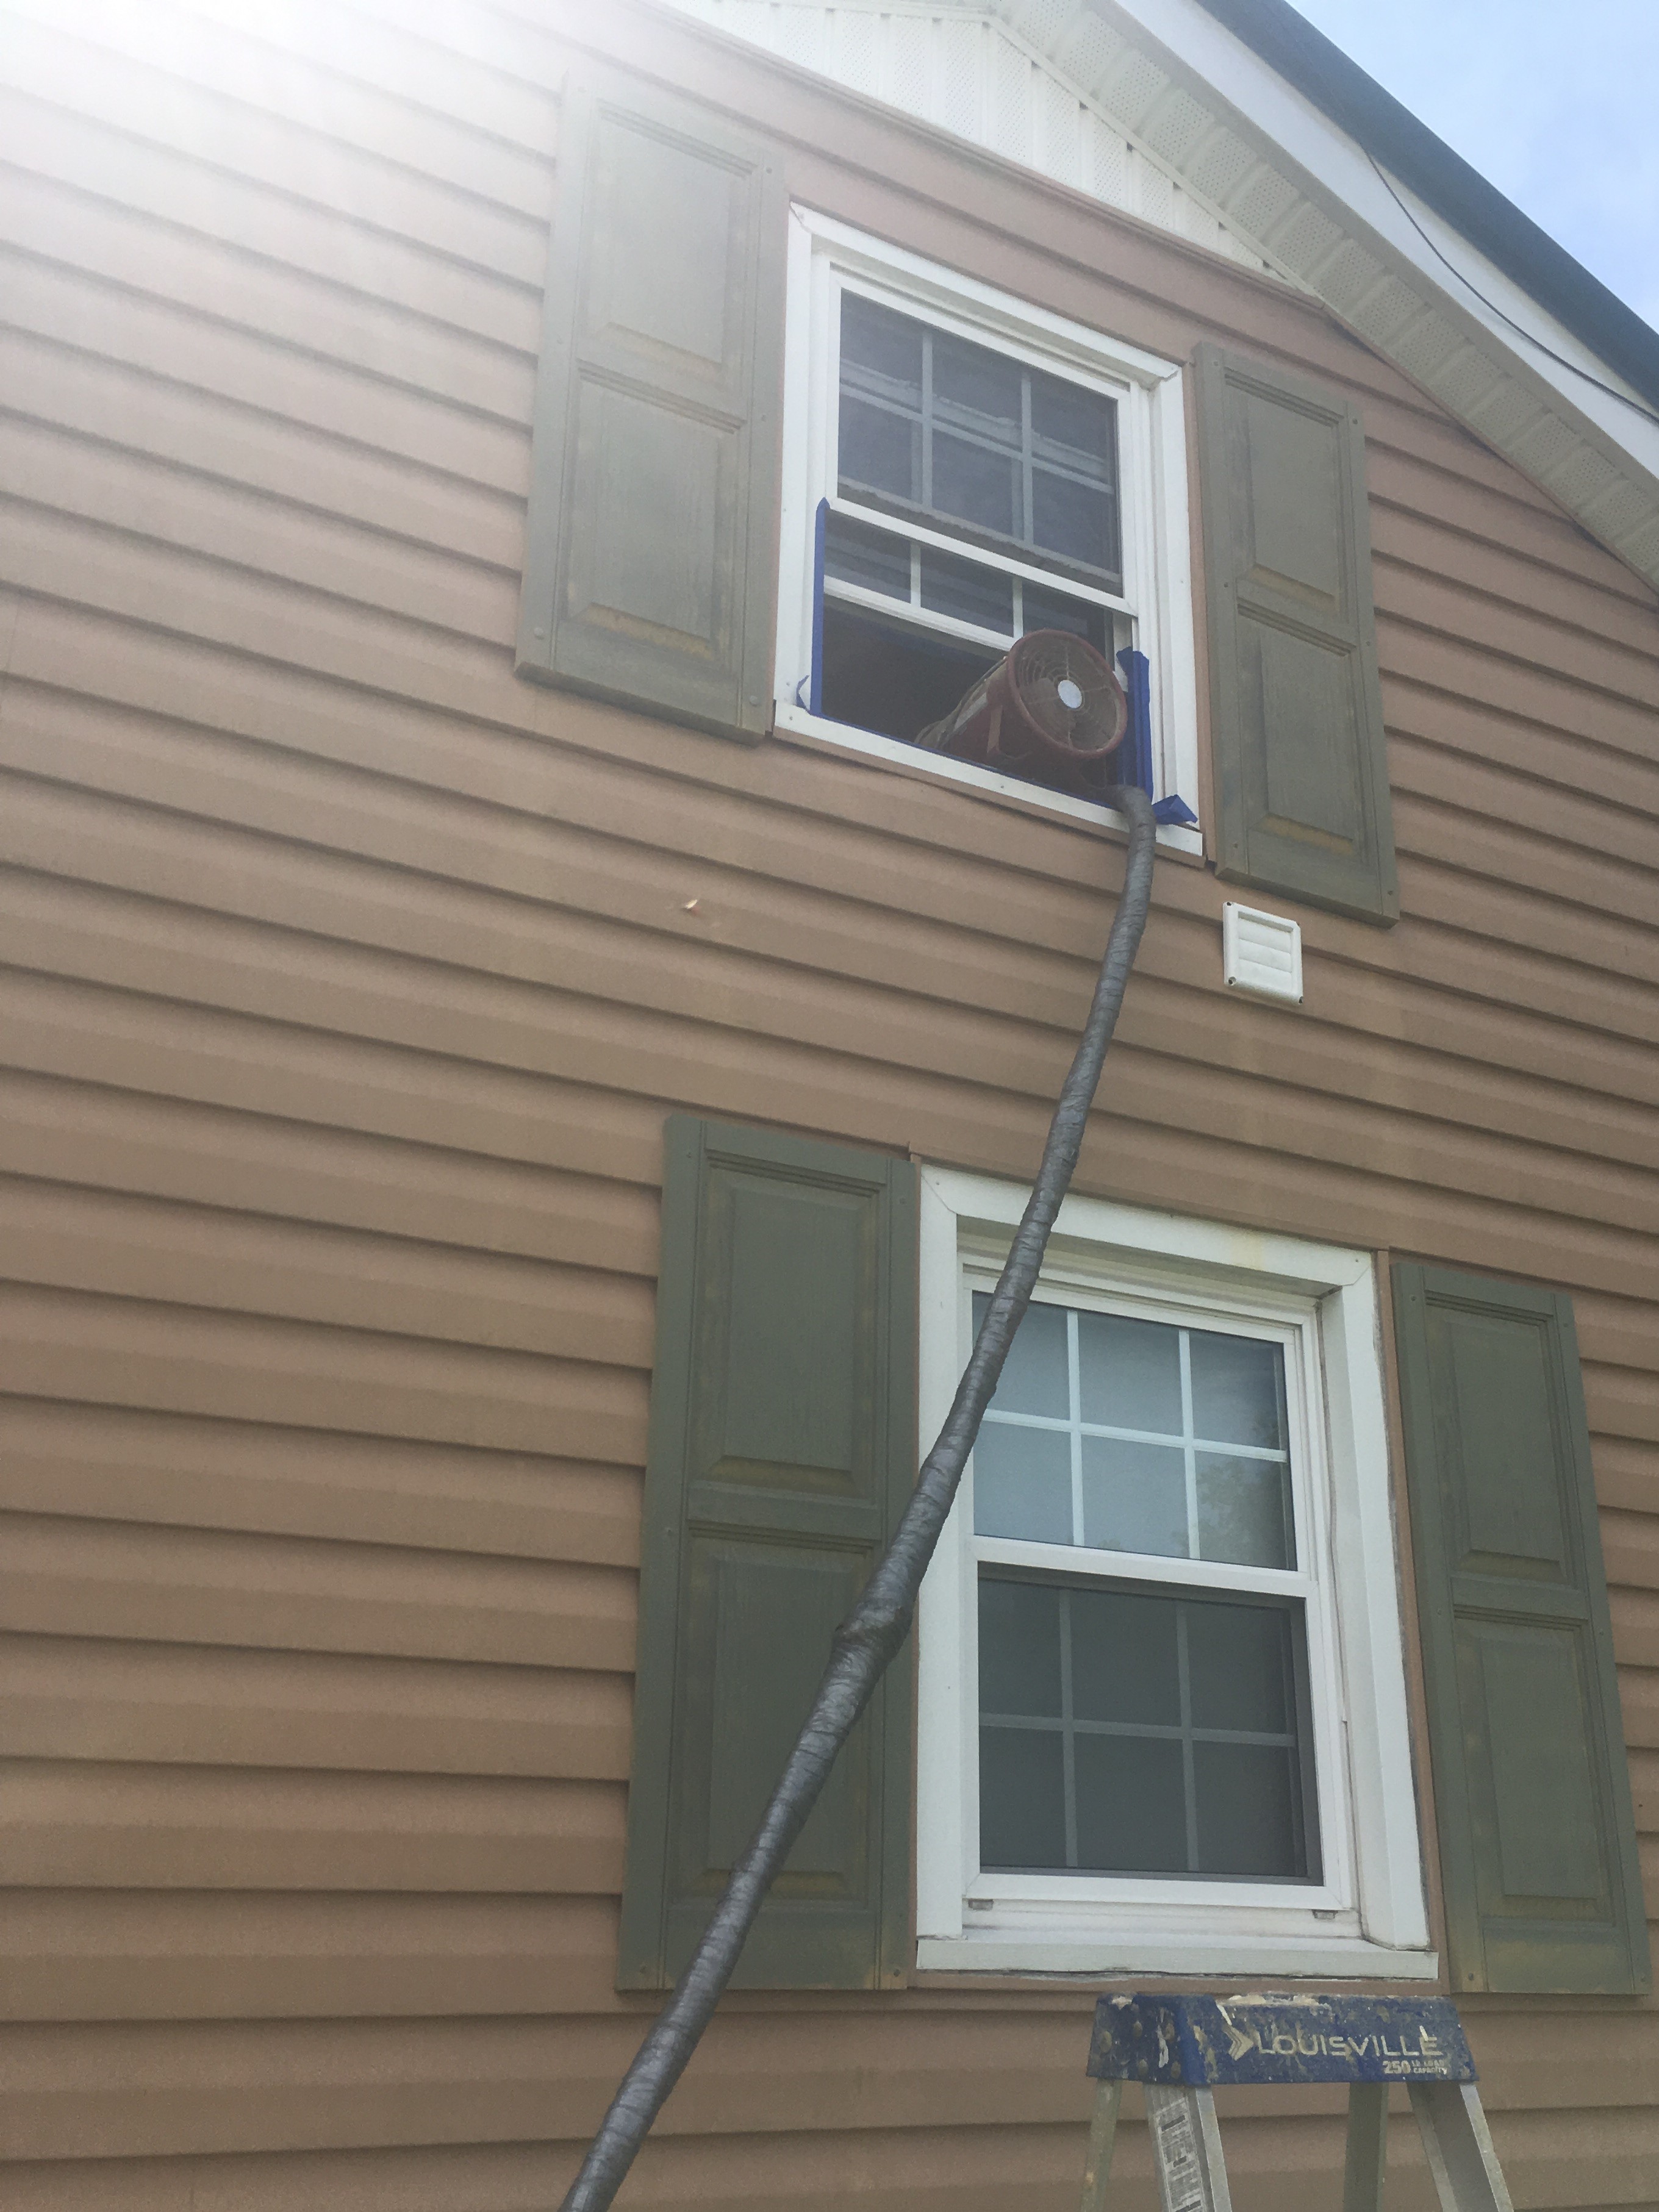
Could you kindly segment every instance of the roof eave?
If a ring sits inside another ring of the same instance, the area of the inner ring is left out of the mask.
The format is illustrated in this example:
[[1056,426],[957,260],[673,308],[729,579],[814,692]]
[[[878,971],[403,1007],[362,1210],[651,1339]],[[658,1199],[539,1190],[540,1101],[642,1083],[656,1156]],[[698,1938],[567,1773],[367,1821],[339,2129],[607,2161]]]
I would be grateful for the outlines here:
[[1659,407],[1659,334],[1284,0],[1199,0],[1199,4],[1289,82],[1650,403]]

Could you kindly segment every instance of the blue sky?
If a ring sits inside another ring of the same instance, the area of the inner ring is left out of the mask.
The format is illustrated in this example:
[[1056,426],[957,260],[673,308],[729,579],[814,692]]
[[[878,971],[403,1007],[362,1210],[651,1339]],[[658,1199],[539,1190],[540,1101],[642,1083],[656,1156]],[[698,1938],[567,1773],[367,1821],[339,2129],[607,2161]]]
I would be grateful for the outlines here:
[[1659,328],[1659,0],[1293,0],[1304,15],[1649,322]]

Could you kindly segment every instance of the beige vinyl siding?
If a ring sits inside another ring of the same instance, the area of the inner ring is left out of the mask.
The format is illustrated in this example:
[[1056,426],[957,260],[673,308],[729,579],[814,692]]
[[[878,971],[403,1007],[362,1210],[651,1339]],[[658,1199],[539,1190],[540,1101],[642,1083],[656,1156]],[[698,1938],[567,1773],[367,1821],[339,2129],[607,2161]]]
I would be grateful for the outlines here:
[[[824,210],[1178,360],[1210,337],[1347,386],[1364,414],[1403,919],[1395,931],[1309,915],[1304,1008],[1244,1004],[1219,988],[1218,884],[1168,860],[1079,1185],[1195,1212],[1565,1284],[1576,1297],[1648,1893],[1659,1910],[1659,611],[1649,590],[1324,315],[1271,283],[633,6],[151,5],[12,8],[0,38],[0,1237],[8,1767],[0,1787],[0,2090],[9,2212],[515,2211],[555,2200],[650,2008],[613,1991],[663,1115],[679,1107],[1018,1176],[1030,1170],[1103,943],[1119,848],[1062,822],[788,742],[747,749],[522,684],[511,673],[542,270],[568,39],[595,38],[787,136],[795,191]],[[737,1998],[669,2108],[635,2187],[640,2203],[793,2212],[1071,2212],[1081,2168],[1087,1993],[934,1984],[875,1998]],[[1659,2161],[1659,2016],[1651,2005],[1486,2000],[1464,2007],[1516,2202],[1600,2212],[1651,2206]],[[1327,2204],[1340,2161],[1338,2099],[1314,2091],[1228,2116],[1241,2208]],[[1427,2207],[1427,2177],[1401,2127],[1399,2212]],[[1126,2212],[1152,2201],[1138,2129],[1125,2148]]]

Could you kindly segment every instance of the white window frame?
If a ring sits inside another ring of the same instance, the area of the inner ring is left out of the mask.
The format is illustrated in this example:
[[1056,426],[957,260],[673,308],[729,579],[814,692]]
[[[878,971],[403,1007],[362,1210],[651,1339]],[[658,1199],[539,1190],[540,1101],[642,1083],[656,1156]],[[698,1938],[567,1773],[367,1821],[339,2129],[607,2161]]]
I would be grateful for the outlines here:
[[[1066,1548],[988,1540],[973,1534],[971,1466],[921,1593],[917,1832],[917,1967],[978,1973],[1230,1975],[1434,1979],[1439,1964],[1429,1940],[1413,1771],[1386,1436],[1378,1299],[1371,1255],[1070,1195],[1060,1208],[1043,1287],[1060,1300],[1202,1326],[1247,1326],[1285,1345],[1297,1478],[1306,1554],[1297,1574],[1180,1561],[1181,1583],[1293,1593],[1304,1598],[1322,1872],[1317,1885],[982,1872],[978,1864],[977,1574],[981,1556],[1065,1571]],[[1029,1194],[1018,1187],[941,1169],[923,1170],[921,1200],[921,1420],[925,1450],[947,1413],[971,1338],[971,1291],[995,1275]],[[1112,1554],[1112,1576],[1167,1582],[1170,1563]]]
[[[1150,660],[1152,743],[1155,796],[1177,793],[1199,812],[1196,701],[1183,387],[1181,368],[797,205],[790,212],[783,422],[783,476],[774,724],[777,735],[824,744],[1077,819],[1122,828],[1122,818],[1102,805],[813,715],[804,702],[812,653],[815,521],[820,500],[854,517],[867,512],[839,496],[835,471],[841,289],[847,283],[901,312],[1108,393],[1117,402],[1123,573],[1121,595],[1088,586],[1017,556],[1001,556],[919,522],[904,526],[907,537],[978,558],[1105,605],[1133,625],[1133,643]],[[1158,831],[1161,843],[1201,854],[1202,830],[1173,824]],[[969,627],[938,620],[940,629],[976,637]]]

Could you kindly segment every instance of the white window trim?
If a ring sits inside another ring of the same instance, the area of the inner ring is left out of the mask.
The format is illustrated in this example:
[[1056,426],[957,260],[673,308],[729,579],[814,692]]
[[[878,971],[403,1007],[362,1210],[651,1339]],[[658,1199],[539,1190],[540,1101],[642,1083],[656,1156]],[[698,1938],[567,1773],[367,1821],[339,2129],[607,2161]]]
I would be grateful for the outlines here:
[[[839,377],[829,343],[832,290],[838,272],[884,293],[895,304],[1043,367],[1066,367],[1118,398],[1124,566],[1122,605],[1134,611],[1137,644],[1151,662],[1153,777],[1158,795],[1177,793],[1200,811],[1186,434],[1181,368],[811,211],[794,206],[789,228],[783,422],[783,480],[775,693],[776,734],[915,768],[997,798],[1015,795],[1042,810],[1121,829],[1125,823],[1112,810],[962,762],[954,762],[811,714],[797,699],[811,660],[814,521],[818,498],[828,494],[831,412]],[[1158,831],[1161,844],[1201,854],[1201,831],[1173,824]]]
[[[968,1667],[976,1567],[966,1486],[921,1592],[917,1848],[918,1968],[996,1973],[1231,1975],[1261,1972],[1346,1978],[1433,1979],[1439,1962],[1430,1948],[1412,1763],[1386,1437],[1377,1295],[1371,1255],[1072,1195],[1060,1208],[1045,1278],[1063,1291],[1068,1279],[1265,1319],[1304,1353],[1310,1417],[1304,1455],[1314,1480],[1313,1534],[1334,1618],[1325,1680],[1313,1681],[1324,1878],[1320,1887],[981,1875],[977,1865],[977,1711]],[[964,1282],[976,1262],[1000,1260],[1029,1195],[1022,1188],[945,1170],[926,1169],[921,1192],[921,1429],[926,1450],[947,1413],[963,1360]],[[1310,1609],[1310,1672],[1318,1629]]]

